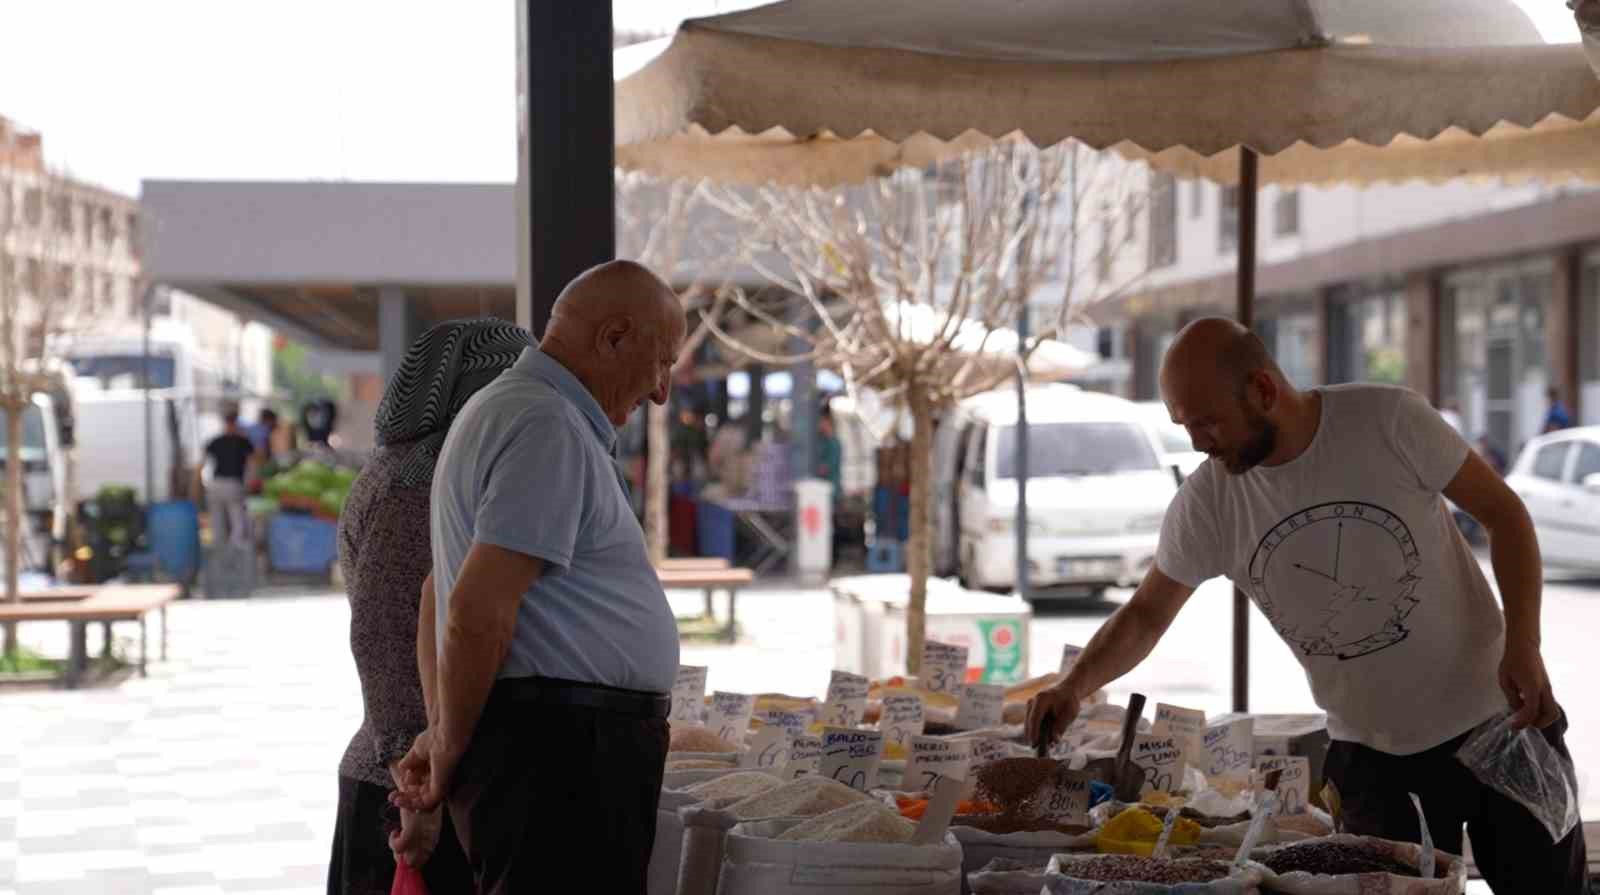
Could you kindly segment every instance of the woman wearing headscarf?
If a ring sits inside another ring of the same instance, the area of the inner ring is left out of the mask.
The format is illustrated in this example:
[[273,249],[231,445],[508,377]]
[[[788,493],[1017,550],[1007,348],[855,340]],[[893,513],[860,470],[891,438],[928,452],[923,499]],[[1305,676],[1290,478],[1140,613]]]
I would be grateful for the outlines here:
[[[414,341],[386,389],[376,416],[376,451],[352,486],[339,526],[340,561],[351,609],[351,647],[363,691],[364,719],[341,760],[338,813],[328,884],[329,895],[389,894],[398,857],[420,870],[431,892],[443,895],[474,892],[471,870],[444,811],[419,816],[389,806],[388,795],[395,788],[391,770],[427,726],[432,680],[425,690],[418,667],[419,608],[423,587],[431,587],[430,490],[435,464],[452,420],[471,396],[513,364],[532,342],[528,332],[502,320],[483,319],[441,323]],[[421,636],[433,637],[432,614],[421,618]]]

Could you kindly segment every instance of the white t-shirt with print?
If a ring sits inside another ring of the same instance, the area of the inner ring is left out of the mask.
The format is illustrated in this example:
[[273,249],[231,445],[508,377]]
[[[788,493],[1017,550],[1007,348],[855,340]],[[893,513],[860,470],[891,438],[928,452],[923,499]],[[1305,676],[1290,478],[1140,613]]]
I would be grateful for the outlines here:
[[1403,388],[1363,384],[1323,387],[1320,425],[1309,448],[1291,462],[1232,475],[1216,460],[1207,460],[1185,483],[1166,514],[1155,564],[1169,577],[1191,587],[1223,574],[1249,594],[1304,666],[1315,700],[1327,712],[1329,736],[1401,756],[1428,749],[1464,732],[1506,706],[1496,676],[1503,651],[1503,616],[1480,566],[1457,529],[1440,494],[1462,466],[1470,447],[1424,399]]

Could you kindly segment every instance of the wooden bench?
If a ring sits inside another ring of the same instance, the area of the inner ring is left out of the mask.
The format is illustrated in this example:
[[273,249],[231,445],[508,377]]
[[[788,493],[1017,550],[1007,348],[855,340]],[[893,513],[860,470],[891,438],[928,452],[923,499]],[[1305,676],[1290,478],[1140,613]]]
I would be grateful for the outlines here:
[[728,616],[722,639],[732,644],[736,636],[736,600],[738,591],[752,582],[754,573],[747,568],[688,570],[656,569],[663,588],[690,589],[704,590],[707,616],[714,618],[712,604],[713,592],[720,589],[728,593]]
[[148,644],[146,617],[151,611],[159,611],[161,626],[161,660],[167,659],[167,605],[180,597],[181,590],[177,584],[116,584],[90,588],[66,588],[56,591],[26,593],[19,604],[0,604],[0,622],[65,621],[69,624],[69,657],[63,680],[68,688],[75,688],[81,681],[87,666],[87,625],[98,622],[106,625],[108,650],[111,624],[120,621],[138,621],[140,629],[140,654],[138,667],[141,676],[147,676]]
[[657,567],[659,571],[684,572],[713,571],[725,570],[731,567],[730,561],[721,557],[687,557],[685,558],[669,558],[662,561]]

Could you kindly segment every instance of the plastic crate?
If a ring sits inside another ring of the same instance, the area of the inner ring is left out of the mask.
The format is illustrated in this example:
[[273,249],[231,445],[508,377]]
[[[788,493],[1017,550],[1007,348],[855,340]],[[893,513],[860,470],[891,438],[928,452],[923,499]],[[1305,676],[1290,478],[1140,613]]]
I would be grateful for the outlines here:
[[268,531],[268,555],[272,571],[298,574],[328,574],[337,558],[337,525],[332,522],[298,514],[279,513],[272,518]]
[[700,556],[725,558],[731,562],[735,561],[735,529],[733,512],[725,507],[709,501],[699,501],[696,508],[695,521],[697,536],[697,551]]

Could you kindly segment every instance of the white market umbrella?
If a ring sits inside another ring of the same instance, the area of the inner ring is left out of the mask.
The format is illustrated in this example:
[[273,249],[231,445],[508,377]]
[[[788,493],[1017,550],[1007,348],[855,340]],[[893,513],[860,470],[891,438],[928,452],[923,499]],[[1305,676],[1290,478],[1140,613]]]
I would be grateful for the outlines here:
[[[1371,182],[1480,176],[1600,179],[1600,84],[1579,45],[1544,45],[1527,17],[1508,0],[881,0],[783,0],[750,10],[686,22],[666,46],[637,51],[616,91],[617,163],[666,176],[710,177],[741,182],[831,185],[856,182],[1018,132],[1042,147],[1071,138],[1172,171],[1240,185],[1238,317],[1252,324],[1256,191],[1259,183]],[[1235,591],[1235,708],[1245,708],[1248,602]]]

